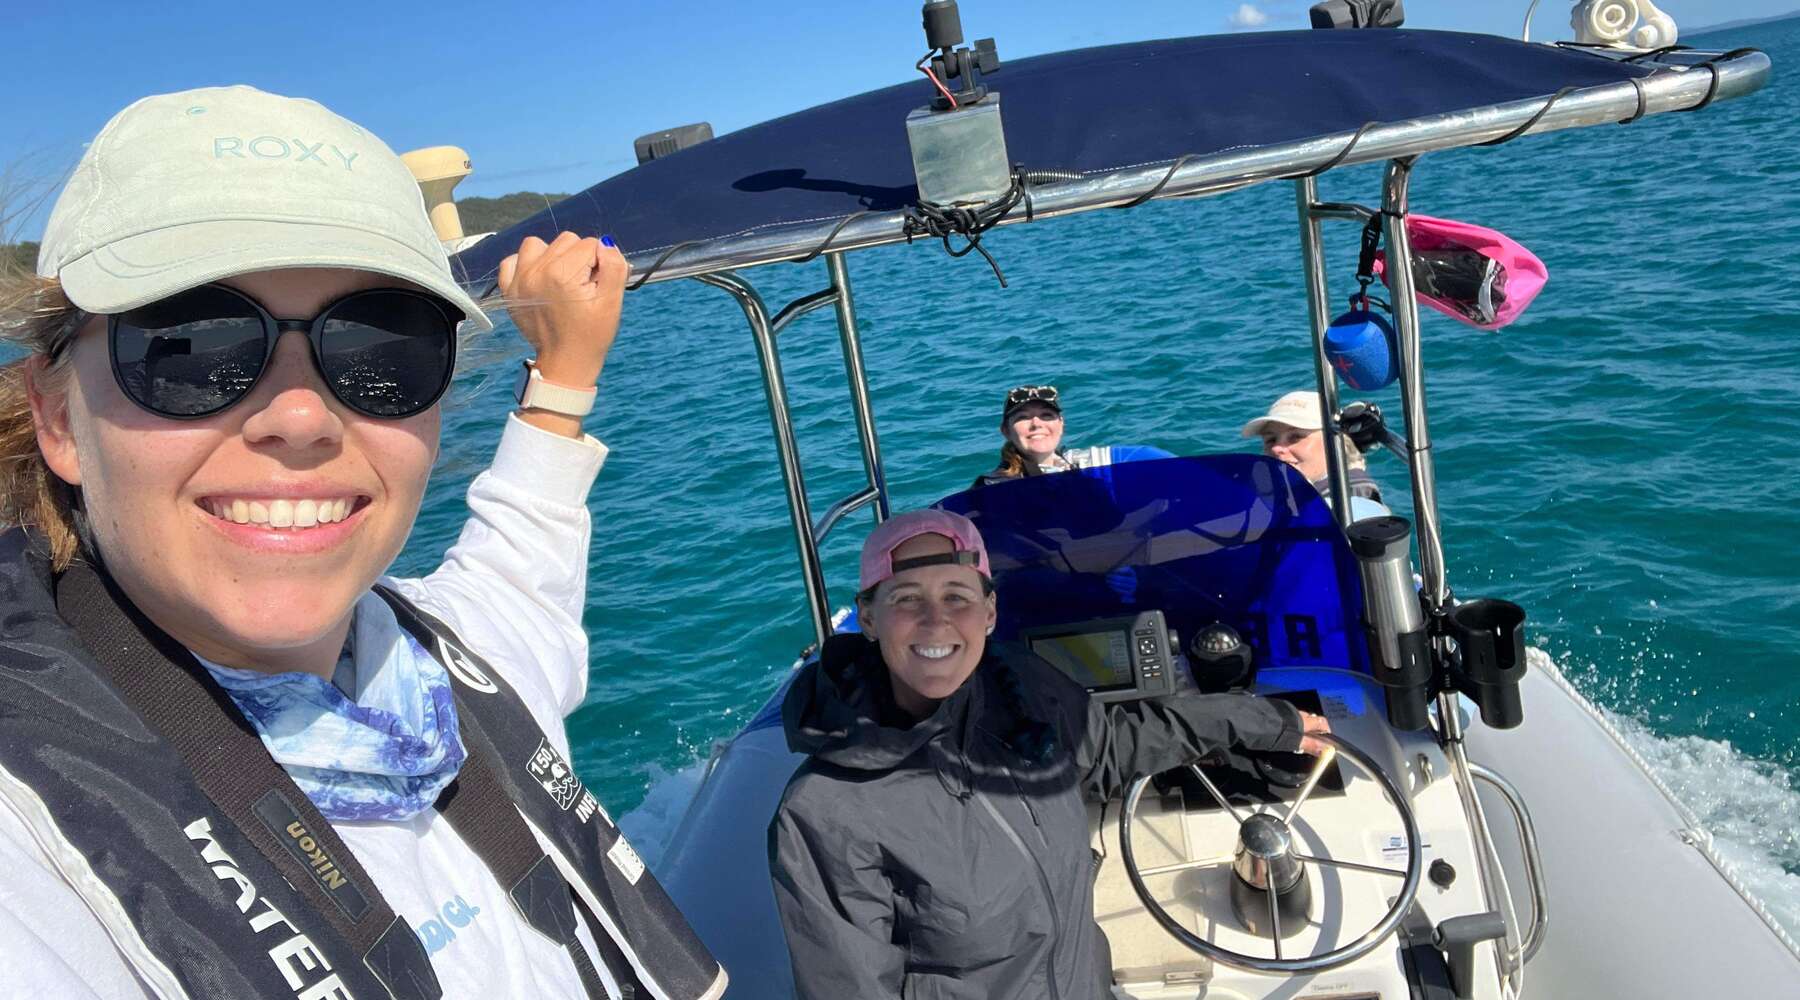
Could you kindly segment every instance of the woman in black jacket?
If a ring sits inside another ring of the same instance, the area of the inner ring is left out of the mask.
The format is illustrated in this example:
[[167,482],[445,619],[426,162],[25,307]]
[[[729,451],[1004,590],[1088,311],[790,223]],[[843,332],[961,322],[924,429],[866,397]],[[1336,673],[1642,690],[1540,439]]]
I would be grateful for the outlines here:
[[986,552],[974,524],[957,514],[928,509],[895,517],[873,532],[863,549],[859,614],[863,635],[834,636],[794,683],[783,707],[789,746],[810,756],[791,780],[770,831],[771,868],[801,1000],[903,997],[1086,1000],[1110,994],[1110,951],[1094,918],[1087,801],[1114,797],[1134,775],[1177,767],[1220,747],[1317,752],[1326,721],[1282,703],[1241,694],[1192,696],[1106,705],[1091,701],[1083,689],[1034,657],[1005,663],[986,649],[996,615]]

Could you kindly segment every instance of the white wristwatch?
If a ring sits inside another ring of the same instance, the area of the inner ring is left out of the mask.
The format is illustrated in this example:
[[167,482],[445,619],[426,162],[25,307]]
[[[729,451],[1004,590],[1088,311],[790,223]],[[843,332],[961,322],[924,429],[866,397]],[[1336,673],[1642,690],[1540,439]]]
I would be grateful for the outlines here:
[[523,362],[523,371],[515,389],[519,408],[541,410],[576,417],[586,416],[593,409],[598,388],[576,389],[547,381],[537,369],[535,360],[528,359]]

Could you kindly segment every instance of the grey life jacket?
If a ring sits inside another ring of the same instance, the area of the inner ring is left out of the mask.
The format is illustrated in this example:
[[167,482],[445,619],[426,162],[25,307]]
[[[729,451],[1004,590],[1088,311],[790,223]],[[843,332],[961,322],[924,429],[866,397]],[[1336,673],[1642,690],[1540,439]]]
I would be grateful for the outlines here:
[[[298,1000],[437,1000],[442,992],[419,937],[395,914],[334,830],[274,760],[225,693],[192,655],[137,611],[101,570],[80,562],[53,578],[46,555],[16,528],[0,539],[0,792],[65,879],[83,897],[135,973],[157,995],[168,997],[292,997]],[[448,668],[468,759],[435,806],[493,874],[528,924],[568,950],[591,999],[715,1000],[728,979],[511,687],[445,625],[392,592],[378,587],[404,628]],[[600,952],[590,958],[576,935],[577,920],[585,920]],[[545,852],[531,830],[542,833],[553,849]]]

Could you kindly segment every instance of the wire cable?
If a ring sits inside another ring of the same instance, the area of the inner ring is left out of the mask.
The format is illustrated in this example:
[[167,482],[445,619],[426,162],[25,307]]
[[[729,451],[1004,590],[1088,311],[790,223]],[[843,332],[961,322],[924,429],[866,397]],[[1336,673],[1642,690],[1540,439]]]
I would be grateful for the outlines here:
[[[982,235],[997,224],[1026,198],[1023,171],[1015,169],[1009,189],[994,200],[973,208],[939,204],[921,200],[906,210],[902,231],[909,245],[917,235],[938,238],[949,256],[959,258],[973,251],[980,253],[993,271],[1002,288],[1008,287],[1005,276],[994,258],[981,243]],[[949,239],[953,234],[963,236],[966,242],[960,249],[953,247]]]
[[1495,139],[1475,144],[1479,146],[1496,146],[1504,144],[1522,136],[1538,123],[1558,100],[1577,89],[1573,86],[1565,86],[1557,91],[1529,118],[1515,129]]
[[1178,170],[1190,160],[1194,158],[1195,154],[1184,154],[1175,160],[1168,169],[1164,176],[1149,190],[1133,199],[1117,206],[1118,209],[1127,209],[1139,206],[1149,201],[1162,191]]
[[925,74],[931,82],[949,103],[951,110],[959,107],[955,97],[939,79],[934,72],[927,64],[932,54],[929,50],[915,65],[915,68]]

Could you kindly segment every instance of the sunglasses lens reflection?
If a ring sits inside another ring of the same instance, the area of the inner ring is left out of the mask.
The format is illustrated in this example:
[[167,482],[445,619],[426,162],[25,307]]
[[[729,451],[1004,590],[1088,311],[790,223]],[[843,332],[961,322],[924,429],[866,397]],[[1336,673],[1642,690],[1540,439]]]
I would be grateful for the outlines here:
[[343,403],[371,416],[396,418],[418,413],[436,401],[448,383],[454,357],[454,325],[433,300],[406,292],[379,290],[352,297],[332,309],[321,330],[320,361],[328,384]]
[[112,326],[111,348],[121,386],[136,403],[162,415],[181,417],[201,416],[224,409],[247,394],[261,372],[267,354],[265,328],[256,307],[245,298],[217,286],[203,286],[120,315]]

